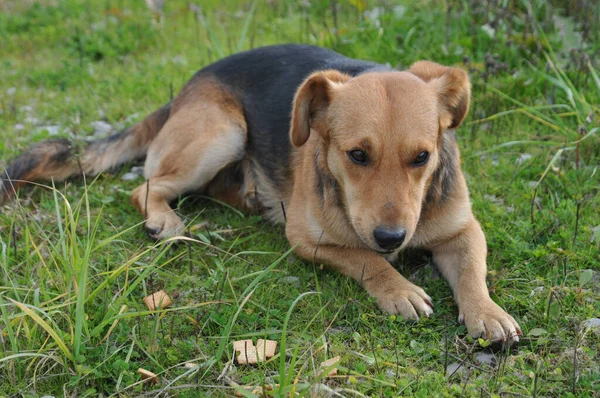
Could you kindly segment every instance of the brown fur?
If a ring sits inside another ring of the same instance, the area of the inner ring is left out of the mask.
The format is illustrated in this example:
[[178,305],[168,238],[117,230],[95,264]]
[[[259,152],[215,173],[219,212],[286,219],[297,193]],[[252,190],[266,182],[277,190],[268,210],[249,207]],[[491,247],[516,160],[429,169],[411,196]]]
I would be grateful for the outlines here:
[[127,162],[144,156],[148,147],[169,117],[170,105],[167,105],[147,116],[143,121],[132,126],[119,134],[97,141],[79,144],[70,142],[64,139],[55,139],[42,142],[33,146],[14,160],[4,172],[0,174],[0,204],[15,194],[18,188],[30,181],[45,181],[49,180],[60,181],[75,175],[94,175]]
[[[246,139],[246,127],[240,104],[232,95],[209,78],[191,83],[175,100],[171,116],[149,148],[144,171],[147,181],[134,190],[131,201],[146,216],[146,228],[156,239],[183,233],[184,224],[169,206],[169,202],[185,192],[206,188],[213,179],[224,169],[243,158]],[[231,192],[227,192],[225,196],[232,203],[242,203],[241,198],[233,198]]]
[[[247,108],[241,103],[233,89],[208,72],[196,75],[172,102],[116,139],[102,144],[104,151],[93,152],[91,143],[80,158],[84,172],[97,172],[146,153],[145,172],[146,182],[134,190],[131,201],[146,218],[146,228],[153,237],[161,239],[183,233],[184,224],[168,203],[185,192],[201,189],[225,202],[251,210],[265,210],[266,217],[275,222],[285,222],[287,238],[301,257],[328,265],[360,282],[383,310],[411,318],[433,314],[432,300],[425,292],[398,273],[388,260],[408,246],[428,249],[452,288],[459,307],[459,316],[472,335],[500,339],[518,340],[519,328],[515,320],[491,300],[486,285],[486,240],[472,213],[453,130],[461,124],[468,112],[470,97],[470,83],[465,71],[424,61],[415,64],[407,72],[379,71],[351,76],[332,69],[316,72],[306,78],[297,90],[293,103],[289,139],[293,147],[290,158],[274,164],[283,170],[264,170],[255,156],[280,156],[276,153],[260,154],[248,150]],[[69,153],[69,162],[57,162],[52,175],[42,170],[66,149],[51,150],[52,143],[33,149],[17,169],[27,178],[64,177],[74,174],[75,161]],[[384,249],[375,232],[381,229],[404,232],[403,240],[392,250]],[[351,152],[362,150],[367,160],[362,163],[351,160]],[[292,178],[282,178],[283,185],[268,175],[286,176],[288,162]],[[429,153],[428,161],[422,164],[416,161],[425,152]]]
[[[473,216],[454,138],[445,130],[458,127],[467,113],[470,95],[470,83],[464,71],[427,62],[418,62],[407,72],[378,73],[345,80],[330,71],[311,75],[297,92],[290,133],[292,142],[296,146],[293,188],[286,230],[287,236],[301,257],[327,264],[360,282],[383,310],[409,318],[432,314],[433,308],[430,297],[421,289],[402,277],[378,251],[371,232],[379,225],[400,225],[407,229],[406,247],[422,247],[432,251],[436,262],[454,291],[462,320],[473,335],[497,339],[517,339],[520,331],[516,322],[490,299],[485,282],[486,266],[486,243],[481,229]],[[353,164],[345,154],[354,148],[366,151],[372,160],[366,167]],[[429,164],[416,168],[409,163],[423,150],[431,152]],[[325,188],[322,201],[314,188],[316,181],[336,181]],[[446,175],[446,182],[442,174],[455,169],[454,175]]]

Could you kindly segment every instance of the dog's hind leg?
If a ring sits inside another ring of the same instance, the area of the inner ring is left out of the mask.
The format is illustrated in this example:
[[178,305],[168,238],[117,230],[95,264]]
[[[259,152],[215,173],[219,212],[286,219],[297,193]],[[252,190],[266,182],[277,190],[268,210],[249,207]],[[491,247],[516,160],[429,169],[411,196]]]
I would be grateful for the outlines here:
[[152,238],[162,239],[181,234],[185,225],[168,204],[183,193],[206,187],[210,182],[222,169],[243,158],[247,138],[246,127],[241,109],[232,101],[223,101],[223,95],[210,98],[204,96],[183,104],[167,122],[155,140],[149,148],[144,171],[147,182],[135,189],[131,197],[132,202],[146,218],[146,229]]

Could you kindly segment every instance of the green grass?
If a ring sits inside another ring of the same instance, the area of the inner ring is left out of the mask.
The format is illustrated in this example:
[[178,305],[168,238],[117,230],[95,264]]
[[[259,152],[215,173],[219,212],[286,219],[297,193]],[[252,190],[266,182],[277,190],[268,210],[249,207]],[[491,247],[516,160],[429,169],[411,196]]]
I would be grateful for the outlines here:
[[[32,186],[21,191],[18,200],[2,207],[0,219],[0,396],[231,396],[239,385],[279,385],[271,395],[332,396],[600,396],[600,332],[584,328],[584,321],[600,314],[600,140],[597,133],[600,105],[598,6],[592,1],[479,2],[467,1],[392,2],[353,0],[326,1],[170,0],[159,16],[139,0],[0,2],[0,162],[2,166],[32,143],[47,137],[55,125],[62,135],[82,139],[94,133],[91,122],[102,120],[114,126],[126,126],[168,101],[196,70],[220,57],[242,49],[283,42],[306,42],[330,47],[348,55],[404,67],[422,58],[470,69],[473,85],[473,103],[467,123],[459,129],[459,140],[475,213],[486,233],[489,246],[489,284],[492,297],[519,321],[525,335],[516,350],[497,353],[497,365],[488,366],[477,361],[485,343],[471,340],[456,320],[457,310],[448,286],[419,255],[405,258],[397,266],[433,297],[437,311],[432,318],[410,323],[382,313],[355,281],[293,257],[280,227],[203,198],[182,198],[177,210],[190,224],[190,240],[154,244],[144,234],[140,216],[129,203],[130,191],[142,182],[120,180],[130,167],[91,180]],[[272,338],[280,343],[275,358],[255,367],[235,364],[232,340]],[[163,288],[175,299],[172,308],[148,312],[141,298]],[[338,376],[326,380],[318,373],[318,363],[340,354]],[[141,383],[139,366],[159,374],[160,384]],[[456,362],[464,366],[452,375],[444,370]]]

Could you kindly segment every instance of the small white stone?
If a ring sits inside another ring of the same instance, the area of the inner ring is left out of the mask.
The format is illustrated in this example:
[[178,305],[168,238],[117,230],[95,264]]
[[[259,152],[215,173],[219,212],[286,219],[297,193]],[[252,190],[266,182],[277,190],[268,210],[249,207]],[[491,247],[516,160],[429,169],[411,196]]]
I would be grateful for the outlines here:
[[58,135],[61,131],[61,127],[57,125],[50,125],[46,126],[42,126],[36,130],[39,132],[46,131],[47,131],[50,136],[54,136]]
[[464,368],[460,363],[456,362],[449,365],[448,366],[446,370],[446,374],[448,378],[449,377],[454,374],[455,375],[464,371]]
[[39,123],[39,119],[36,118],[32,116],[27,116],[24,120],[25,123],[32,124],[34,125]]
[[504,198],[498,197],[494,195],[486,194],[485,193],[484,197],[487,201],[500,205],[504,204]]
[[187,59],[180,55],[178,55],[171,58],[171,62],[175,64],[186,66],[188,64]]
[[103,137],[107,136],[113,131],[113,127],[110,124],[103,121],[94,121],[90,123],[90,124],[94,130],[94,136],[99,137]]
[[402,19],[404,16],[406,12],[406,7],[402,5],[397,5],[392,8],[393,13],[396,19]]
[[128,124],[130,124],[136,121],[139,117],[139,113],[134,113],[126,117],[125,122]]
[[496,357],[493,353],[483,352],[476,352],[475,357],[476,361],[480,364],[486,365],[495,366],[497,362],[497,358]]
[[532,297],[538,293],[540,293],[544,291],[544,287],[542,286],[540,286],[533,289],[530,294],[530,297]]
[[131,181],[136,179],[140,177],[138,174],[130,172],[126,173],[121,177],[121,180],[126,181]]
[[287,276],[283,278],[282,277],[281,282],[285,284],[294,285],[298,287],[300,284],[300,280],[298,277],[294,276]]
[[583,326],[586,328],[596,330],[600,330],[600,318],[591,318],[584,321]]
[[533,155],[528,153],[523,153],[519,155],[519,157],[515,160],[515,164],[520,165],[522,164],[533,157]]

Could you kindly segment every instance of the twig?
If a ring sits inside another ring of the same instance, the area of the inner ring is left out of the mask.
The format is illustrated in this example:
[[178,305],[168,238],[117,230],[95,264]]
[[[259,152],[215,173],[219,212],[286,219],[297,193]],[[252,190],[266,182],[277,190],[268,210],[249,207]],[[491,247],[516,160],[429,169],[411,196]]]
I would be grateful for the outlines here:
[[572,388],[572,392],[575,397],[576,395],[577,373],[577,352],[579,341],[580,334],[578,329],[576,333],[575,345],[574,349],[573,362],[573,371]]
[[374,339],[370,339],[371,345],[371,347],[375,363],[375,369],[377,374],[379,374],[380,371],[376,353],[374,343]]
[[205,228],[209,242],[210,244],[214,246],[214,243],[212,239],[212,236],[207,226],[205,224]]
[[312,263],[314,267],[315,265],[315,263],[317,255],[318,250],[320,246],[320,243],[324,233],[324,231],[323,229],[321,233],[313,254]]
[[145,196],[144,213],[144,217],[146,220],[148,216],[147,209],[148,200],[149,192],[150,181],[148,178],[146,181],[146,192]]
[[538,363],[536,367],[536,371],[534,375],[534,385],[532,395],[533,398],[536,398],[537,396],[537,390],[539,365],[539,360]]
[[398,345],[398,340],[397,335],[394,340],[395,354],[396,364],[395,379],[396,383],[399,375],[399,364]]
[[280,203],[284,219],[285,222],[287,222],[287,218],[285,209],[283,201],[280,202]]
[[572,250],[574,250],[574,248],[576,241],[578,233],[579,222],[580,214],[581,200],[578,200],[577,203],[576,208],[575,225],[575,229],[573,237],[572,246]]
[[448,367],[449,352],[448,331],[447,318],[445,315],[444,320],[444,326],[445,350],[444,371],[444,375],[446,375]]

